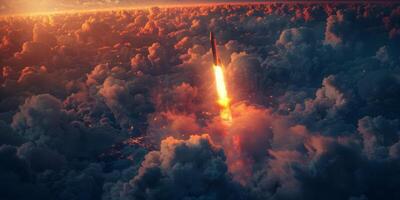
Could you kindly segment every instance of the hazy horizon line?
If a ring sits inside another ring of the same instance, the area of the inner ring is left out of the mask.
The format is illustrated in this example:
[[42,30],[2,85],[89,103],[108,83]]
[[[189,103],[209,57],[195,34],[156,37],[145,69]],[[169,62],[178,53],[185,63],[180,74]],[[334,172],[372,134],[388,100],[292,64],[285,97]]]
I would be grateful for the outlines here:
[[298,4],[315,4],[319,3],[328,4],[338,4],[349,3],[353,4],[355,3],[360,4],[364,3],[367,4],[393,4],[400,3],[400,0],[387,1],[371,0],[340,0],[336,1],[326,0],[309,0],[311,1],[303,0],[272,0],[270,1],[228,1],[204,2],[197,3],[195,2],[186,2],[177,4],[175,3],[166,3],[158,2],[152,3],[145,5],[140,4],[138,5],[128,5],[130,4],[119,6],[102,7],[84,8],[77,8],[47,11],[22,12],[8,13],[7,12],[3,13],[0,12],[0,17],[26,16],[56,15],[61,14],[99,12],[125,10],[144,9],[148,9],[154,7],[166,8],[181,7],[190,7],[205,6],[238,5],[244,5],[242,4],[251,5],[276,4],[276,3],[293,4],[293,3]]

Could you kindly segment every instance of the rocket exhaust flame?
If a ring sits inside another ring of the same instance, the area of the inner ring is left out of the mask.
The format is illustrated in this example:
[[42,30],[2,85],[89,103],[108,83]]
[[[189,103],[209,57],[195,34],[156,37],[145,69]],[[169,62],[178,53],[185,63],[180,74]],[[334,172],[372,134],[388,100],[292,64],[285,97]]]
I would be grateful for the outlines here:
[[230,108],[230,100],[227,92],[223,69],[220,65],[220,61],[216,50],[216,41],[213,33],[211,31],[210,36],[211,47],[213,55],[213,68],[215,77],[215,81],[218,98],[217,104],[221,107],[220,114],[221,119],[225,121],[230,122],[232,119]]
[[215,65],[213,66],[215,78],[218,98],[217,104],[221,106],[220,115],[220,116],[222,120],[230,122],[232,119],[230,108],[230,100],[227,93],[223,70],[221,66]]

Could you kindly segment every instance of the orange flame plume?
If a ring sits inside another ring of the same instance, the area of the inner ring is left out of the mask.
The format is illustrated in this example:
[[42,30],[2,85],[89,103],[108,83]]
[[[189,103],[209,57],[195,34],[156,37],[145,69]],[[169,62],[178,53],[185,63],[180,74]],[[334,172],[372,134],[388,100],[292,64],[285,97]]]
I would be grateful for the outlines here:
[[215,65],[213,67],[215,76],[216,86],[218,98],[217,104],[221,107],[220,114],[221,119],[225,121],[230,122],[232,121],[232,117],[230,107],[230,99],[229,99],[226,87],[225,81],[223,68],[221,66]]

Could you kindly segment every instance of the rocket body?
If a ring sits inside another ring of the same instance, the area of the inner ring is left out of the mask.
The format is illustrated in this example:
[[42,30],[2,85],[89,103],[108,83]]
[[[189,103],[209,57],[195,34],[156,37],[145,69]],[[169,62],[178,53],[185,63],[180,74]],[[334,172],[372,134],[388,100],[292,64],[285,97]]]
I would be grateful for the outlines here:
[[213,62],[214,66],[219,66],[220,62],[220,60],[218,56],[216,45],[216,40],[213,32],[210,32],[210,40],[211,46],[213,57]]
[[220,116],[223,121],[230,123],[232,120],[232,116],[230,108],[230,100],[228,96],[227,89],[225,81],[224,73],[224,69],[221,62],[217,52],[217,48],[215,36],[214,35],[212,31],[210,34],[210,39],[211,47],[213,58],[213,69],[215,77],[215,84],[218,98],[217,102],[220,107]]

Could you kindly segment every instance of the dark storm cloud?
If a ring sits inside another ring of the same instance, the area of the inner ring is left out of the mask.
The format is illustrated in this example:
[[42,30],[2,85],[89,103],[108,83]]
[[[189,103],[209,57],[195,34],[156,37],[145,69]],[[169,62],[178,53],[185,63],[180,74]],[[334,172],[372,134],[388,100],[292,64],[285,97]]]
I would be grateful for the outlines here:
[[44,187],[36,184],[35,178],[33,172],[29,169],[29,165],[25,161],[21,159],[16,155],[17,151],[16,147],[5,145],[0,146],[0,154],[1,166],[0,175],[1,179],[0,183],[2,187],[0,194],[2,198],[9,199],[47,198],[44,192],[46,191]]
[[[192,136],[185,141],[168,138],[161,143],[160,151],[154,151],[147,154],[144,160],[137,176],[134,177],[127,187],[126,198],[139,199],[147,198],[152,199],[184,199],[188,198],[211,199],[245,199],[243,191],[238,184],[234,183],[228,175],[224,154],[222,149],[214,145],[210,140],[206,134],[201,136]],[[189,175],[192,178],[188,179]]]
[[[395,186],[399,184],[400,146],[399,119],[400,77],[398,5],[360,4],[270,4],[246,6],[242,5],[174,8],[158,8],[26,17],[5,17],[0,20],[0,68],[0,160],[0,199],[125,199],[378,199],[399,199],[400,195]],[[229,125],[222,123],[218,116],[209,42],[209,30],[214,31],[218,40],[217,48],[226,71],[228,90],[231,99],[233,120]],[[125,5],[128,1],[104,1],[96,5]],[[95,6],[92,1],[78,1],[85,8]]]
[[68,157],[73,157],[77,156],[84,157],[100,153],[106,148],[118,140],[118,135],[117,131],[106,127],[99,129],[94,128],[92,129],[84,127],[82,123],[74,120],[74,116],[70,116],[62,107],[61,101],[53,96],[46,94],[33,96],[25,101],[13,118],[12,124],[12,128],[25,139],[34,142],[40,146],[48,147],[64,154]]
[[0,143],[1,145],[5,144],[12,145],[20,145],[23,141],[23,140],[20,136],[16,134],[10,126],[3,121],[0,121]]
[[375,118],[365,117],[359,120],[358,125],[358,130],[362,136],[364,145],[364,150],[370,159],[384,159],[388,157],[398,158],[396,150],[398,144],[399,138],[399,124],[398,120],[389,120],[379,116]]

